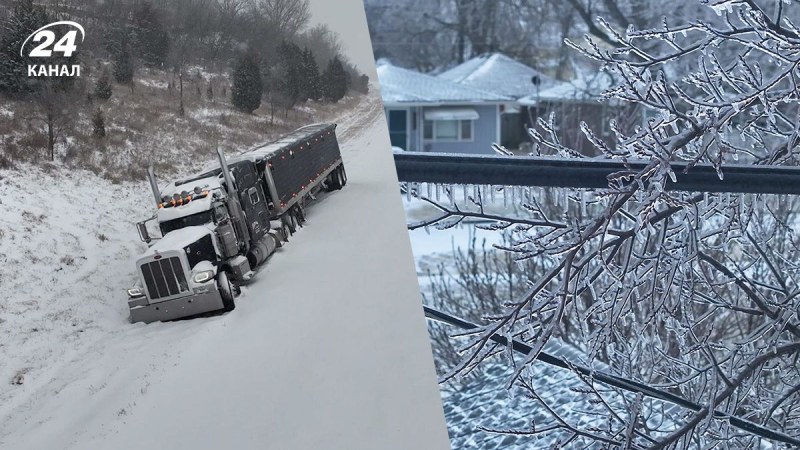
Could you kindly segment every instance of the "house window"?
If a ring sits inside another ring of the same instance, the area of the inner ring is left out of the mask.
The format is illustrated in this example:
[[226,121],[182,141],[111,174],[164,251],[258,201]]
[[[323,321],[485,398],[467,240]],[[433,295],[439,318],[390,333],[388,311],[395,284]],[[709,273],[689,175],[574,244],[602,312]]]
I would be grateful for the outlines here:
[[426,140],[435,141],[473,141],[473,120],[424,120],[423,138]]

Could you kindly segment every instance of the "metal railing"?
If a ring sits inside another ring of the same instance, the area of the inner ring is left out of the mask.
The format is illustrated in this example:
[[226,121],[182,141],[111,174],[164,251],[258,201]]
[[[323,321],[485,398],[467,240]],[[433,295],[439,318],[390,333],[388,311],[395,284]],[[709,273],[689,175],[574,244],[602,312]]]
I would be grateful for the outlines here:
[[[646,167],[646,162],[630,161],[627,166],[621,162],[595,159],[572,159],[522,156],[518,157],[428,153],[398,152],[393,155],[400,182],[423,182],[447,184],[501,185],[576,188],[608,188],[608,176],[613,173],[627,171],[637,171]],[[800,167],[757,166],[751,165],[726,165],[723,170],[723,179],[719,178],[716,169],[706,164],[697,164],[684,174],[687,163],[671,163],[677,182],[667,182],[665,189],[674,191],[773,194],[789,194],[800,195]]]

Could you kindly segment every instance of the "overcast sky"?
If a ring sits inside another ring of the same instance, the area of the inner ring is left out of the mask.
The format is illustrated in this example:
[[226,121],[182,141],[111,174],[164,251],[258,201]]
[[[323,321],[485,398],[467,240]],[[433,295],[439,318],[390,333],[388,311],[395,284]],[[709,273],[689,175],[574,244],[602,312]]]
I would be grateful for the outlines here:
[[338,33],[344,46],[345,56],[373,81],[377,80],[376,75],[371,45],[362,0],[309,0],[312,14],[311,22],[312,26],[318,23],[326,24],[332,30]]

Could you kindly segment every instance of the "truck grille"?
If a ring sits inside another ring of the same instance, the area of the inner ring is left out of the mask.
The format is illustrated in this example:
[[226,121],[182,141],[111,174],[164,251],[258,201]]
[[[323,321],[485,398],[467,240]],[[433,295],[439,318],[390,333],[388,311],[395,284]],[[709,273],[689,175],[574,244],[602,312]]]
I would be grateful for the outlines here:
[[141,269],[145,284],[151,299],[157,299],[175,296],[184,292],[188,291],[188,286],[179,257],[172,257],[150,262],[142,265]]

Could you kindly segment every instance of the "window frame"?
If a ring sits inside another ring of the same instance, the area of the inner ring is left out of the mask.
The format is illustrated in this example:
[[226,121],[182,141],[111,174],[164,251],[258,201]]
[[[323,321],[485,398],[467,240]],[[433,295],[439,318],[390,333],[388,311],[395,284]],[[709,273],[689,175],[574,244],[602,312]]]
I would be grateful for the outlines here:
[[[424,142],[456,143],[463,143],[474,142],[474,124],[475,120],[471,119],[466,119],[446,120],[449,122],[457,122],[457,128],[458,138],[454,139],[445,139],[437,138],[436,130],[437,126],[437,122],[442,122],[442,120],[433,120],[423,119],[422,134]],[[470,138],[466,140],[463,136],[463,122],[470,122]],[[431,138],[425,137],[425,132],[426,122],[431,122]]]

